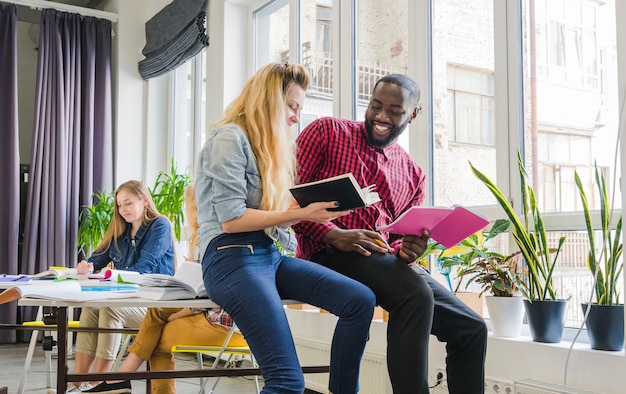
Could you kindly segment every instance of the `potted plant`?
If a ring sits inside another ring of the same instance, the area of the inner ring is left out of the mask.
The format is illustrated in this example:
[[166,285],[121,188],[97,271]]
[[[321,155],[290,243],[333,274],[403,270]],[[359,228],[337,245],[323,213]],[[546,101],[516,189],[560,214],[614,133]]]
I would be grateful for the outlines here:
[[560,342],[563,330],[563,321],[567,300],[557,298],[553,283],[553,274],[560,250],[565,241],[564,237],[560,237],[557,248],[550,248],[542,214],[539,208],[533,188],[528,183],[529,178],[523,163],[521,155],[518,150],[518,166],[520,178],[522,201],[522,215],[521,220],[511,204],[494,182],[470,163],[471,170],[478,179],[489,189],[505,212],[512,225],[512,234],[525,263],[525,274],[519,288],[524,297],[524,304],[531,334],[533,341],[555,343]]
[[589,250],[586,263],[594,278],[594,290],[595,302],[582,304],[583,312],[587,315],[586,320],[587,331],[591,347],[597,350],[608,350],[615,351],[624,349],[624,305],[620,303],[619,296],[620,281],[623,268],[622,252],[623,248],[621,232],[622,228],[622,218],[620,214],[613,234],[611,230],[611,207],[609,203],[609,197],[604,175],[596,164],[595,169],[595,177],[600,205],[601,239],[596,239],[588,201],[579,173],[575,172],[575,180],[582,203],[589,243]]
[[92,194],[92,198],[93,204],[84,207],[79,216],[78,241],[78,249],[81,259],[87,258],[102,239],[110,224],[113,211],[113,196],[104,190]]
[[177,172],[175,163],[172,157],[171,164],[169,173],[163,171],[159,172],[156,179],[153,188],[149,190],[159,212],[167,217],[172,224],[174,233],[177,240],[180,241],[181,233],[184,221],[184,194],[185,188],[192,182],[188,174],[181,174]]
[[480,232],[463,241],[457,248],[457,252],[462,252],[451,257],[446,255],[452,248],[444,252],[441,259],[444,266],[457,266],[458,290],[464,278],[469,278],[465,283],[466,290],[473,282],[481,286],[480,296],[484,296],[492,326],[494,337],[514,337],[519,336],[524,317],[524,306],[518,288],[521,281],[519,252],[506,256],[489,249],[484,243],[509,229],[510,223],[507,219],[498,219],[487,233]]

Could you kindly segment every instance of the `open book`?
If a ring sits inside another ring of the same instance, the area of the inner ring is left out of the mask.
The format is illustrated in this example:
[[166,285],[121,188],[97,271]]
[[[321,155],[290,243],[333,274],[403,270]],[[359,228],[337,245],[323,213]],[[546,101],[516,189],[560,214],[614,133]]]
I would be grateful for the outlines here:
[[340,175],[313,182],[297,185],[291,188],[290,191],[300,206],[304,207],[314,202],[333,201],[338,201],[340,205],[336,208],[328,209],[332,211],[348,210],[367,206],[380,201],[380,197],[375,191],[375,185],[371,185],[364,188],[361,188],[354,176],[350,173]]
[[80,282],[76,280],[56,280],[52,281],[34,281],[9,288],[0,294],[0,305],[23,298],[46,299],[50,300],[81,301],[96,300],[118,298],[131,298],[136,296],[134,291],[127,289],[121,291],[117,288],[107,288],[105,292],[103,287],[98,287],[97,291],[88,291],[91,289],[83,289]]
[[189,299],[208,297],[204,286],[201,263],[186,261],[178,266],[174,276],[163,274],[141,274],[136,272],[122,271],[116,273],[123,282],[136,283],[140,285],[136,295],[139,297],[154,300],[166,300]]
[[38,273],[32,276],[33,279],[62,279],[68,277],[77,275],[77,268],[72,268],[60,266],[50,266],[48,270]]
[[450,207],[437,207],[415,206],[410,208],[402,214],[393,222],[389,225],[376,227],[379,230],[400,235],[414,235],[421,236],[424,230],[430,230],[431,238],[447,248],[454,246],[469,236],[489,225],[489,220],[484,216],[467,208],[457,205]]

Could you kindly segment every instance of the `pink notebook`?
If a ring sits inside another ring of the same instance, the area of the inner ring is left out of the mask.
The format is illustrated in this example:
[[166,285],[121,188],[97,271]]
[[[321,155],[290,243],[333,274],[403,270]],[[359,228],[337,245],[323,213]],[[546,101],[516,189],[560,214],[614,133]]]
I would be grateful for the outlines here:
[[469,236],[489,225],[489,221],[485,216],[459,205],[451,207],[431,207],[419,206],[411,207],[401,215],[391,224],[377,227],[376,229],[399,235],[416,235],[421,236],[426,228],[431,232],[431,238],[438,242],[447,248],[454,246]]

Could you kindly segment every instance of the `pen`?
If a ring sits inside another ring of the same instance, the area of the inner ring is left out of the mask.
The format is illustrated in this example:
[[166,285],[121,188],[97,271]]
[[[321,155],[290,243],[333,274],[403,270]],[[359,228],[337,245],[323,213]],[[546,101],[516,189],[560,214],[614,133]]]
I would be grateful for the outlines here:
[[388,245],[383,241],[379,239],[374,239],[375,243],[382,247],[387,248],[389,248],[389,245]]

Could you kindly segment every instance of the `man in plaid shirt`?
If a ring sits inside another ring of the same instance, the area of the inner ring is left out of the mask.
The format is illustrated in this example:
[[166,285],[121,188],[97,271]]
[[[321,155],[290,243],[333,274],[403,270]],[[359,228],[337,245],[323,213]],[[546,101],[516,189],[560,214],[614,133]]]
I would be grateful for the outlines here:
[[377,226],[389,224],[408,208],[423,203],[425,182],[421,168],[397,142],[398,137],[419,113],[419,86],[405,75],[392,74],[381,78],[376,84],[363,122],[332,118],[321,118],[308,125],[297,139],[299,182],[306,183],[350,172],[355,176],[361,187],[375,185],[381,201],[328,223],[301,222],[292,226],[298,237],[297,257],[317,262],[365,284],[375,292],[378,304],[389,312],[387,359],[391,383],[395,394],[428,393],[428,350],[430,333],[447,344],[447,380],[450,393],[483,393],[487,330],[484,320],[429,275],[425,270],[413,264],[425,249],[429,236],[427,232],[421,236],[402,236],[376,231]]

